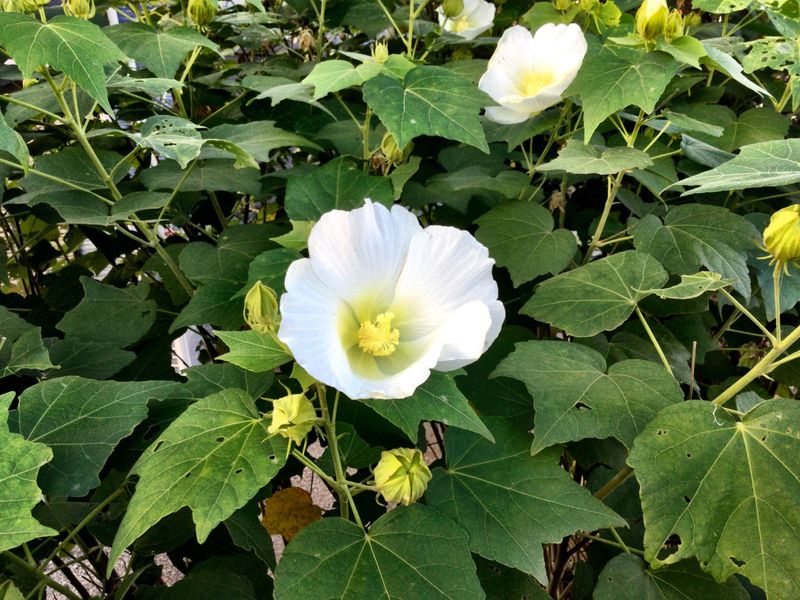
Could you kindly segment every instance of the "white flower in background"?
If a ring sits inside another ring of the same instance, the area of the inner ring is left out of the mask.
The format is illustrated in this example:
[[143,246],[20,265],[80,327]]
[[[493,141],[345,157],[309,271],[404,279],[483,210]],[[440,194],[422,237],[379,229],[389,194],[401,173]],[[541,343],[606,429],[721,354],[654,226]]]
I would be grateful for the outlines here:
[[501,106],[486,107],[486,117],[500,124],[511,124],[523,122],[533,115],[559,102],[563,93],[576,76],[587,50],[587,43],[579,26],[574,24],[566,25],[547,24],[539,28],[533,36],[528,29],[517,25],[506,30],[502,36],[484,74],[479,81],[479,87]]
[[463,0],[463,7],[459,13],[451,16],[446,15],[444,6],[440,5],[437,9],[439,25],[445,30],[466,39],[471,40],[492,27],[496,9],[495,5],[484,0]]
[[352,398],[405,398],[430,376],[430,370],[450,371],[474,362],[498,336],[505,314],[492,273],[493,263],[486,248],[466,232],[451,227],[433,226],[422,229],[413,213],[397,205],[390,210],[367,200],[365,206],[349,212],[336,210],[324,214],[311,231],[308,241],[309,258],[293,262],[286,275],[286,291],[280,302],[282,318],[278,336],[291,350],[298,364],[319,381],[336,388]]

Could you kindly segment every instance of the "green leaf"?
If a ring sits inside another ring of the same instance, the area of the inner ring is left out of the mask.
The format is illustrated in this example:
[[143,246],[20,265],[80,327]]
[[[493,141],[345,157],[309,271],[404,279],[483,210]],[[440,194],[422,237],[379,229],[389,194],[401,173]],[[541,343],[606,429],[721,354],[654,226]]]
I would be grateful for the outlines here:
[[317,64],[308,76],[301,83],[313,85],[315,89],[314,96],[315,101],[331,93],[353,86],[357,86],[378,75],[383,71],[382,65],[372,61],[365,62],[357,67],[345,60],[328,60]]
[[148,416],[147,404],[149,399],[162,399],[174,394],[179,384],[165,381],[104,382],[69,376],[40,382],[30,387],[20,396],[18,412],[19,432],[28,440],[47,444],[53,451],[53,460],[42,469],[39,480],[45,492],[53,495],[81,497],[100,484],[99,473],[115,446]]
[[41,336],[41,329],[37,327],[27,331],[15,340],[11,346],[10,358],[0,371],[0,377],[4,377],[26,369],[43,371],[54,367],[51,361],[47,350],[44,346]]
[[575,174],[592,174],[609,175],[632,169],[641,169],[651,166],[653,162],[647,153],[637,149],[623,146],[610,148],[594,145],[585,145],[578,140],[574,138],[568,141],[566,146],[560,150],[558,157],[536,168],[539,172],[565,172]]
[[115,538],[110,559],[109,570],[127,547],[164,517],[186,506],[192,510],[198,542],[203,543],[214,528],[240,508],[276,475],[286,460],[286,440],[281,437],[269,437],[266,424],[249,395],[242,390],[228,389],[200,400],[183,412],[143,454],[130,472],[139,476],[139,482]]
[[424,421],[439,421],[449,426],[474,432],[492,441],[492,435],[461,392],[452,377],[439,371],[433,371],[427,381],[418,388],[412,396],[401,399],[366,399],[360,401],[399,428],[411,440],[416,442],[420,423]]
[[[201,133],[202,137],[207,140],[213,139],[222,140],[235,144],[257,160],[263,162],[271,161],[270,153],[277,148],[296,146],[311,149],[320,149],[318,145],[301,136],[276,127],[273,121],[254,121],[241,124],[225,124],[217,126]],[[210,149],[203,150],[203,156],[216,157],[228,156],[220,152],[215,152]]]
[[136,353],[120,349],[116,344],[108,342],[89,342],[79,339],[62,340],[49,338],[48,350],[51,360],[58,366],[58,370],[50,375],[62,377],[68,375],[76,375],[99,380],[106,379],[117,373],[136,359]]
[[730,40],[725,38],[718,38],[714,39],[706,39],[701,42],[708,55],[704,62],[709,62],[715,67],[745,87],[757,93],[761,96],[766,96],[772,99],[772,95],[765,89],[744,76],[743,71],[743,67],[729,54],[717,47],[717,43],[723,44],[728,44]]
[[157,115],[149,118],[142,124],[139,135],[135,137],[136,142],[140,147],[153,150],[163,157],[177,161],[182,169],[186,169],[187,165],[200,154],[204,141],[199,131],[200,126],[178,117]]
[[226,520],[224,524],[235,545],[251,553],[270,569],[274,572],[276,561],[274,549],[271,538],[265,534],[265,529],[259,519],[261,511],[261,499],[256,497],[243,507],[238,510]]
[[294,169],[290,172],[286,187],[285,208],[290,219],[298,221],[319,219],[322,214],[334,209],[350,210],[362,206],[366,198],[390,206],[393,199],[393,190],[391,182],[388,178],[368,175],[347,158],[339,157],[318,168],[306,169]]
[[697,69],[701,69],[700,59],[708,55],[701,42],[695,38],[690,36],[681,36],[668,42],[659,40],[657,48],[669,54],[675,59],[691,66]]
[[209,159],[195,162],[189,166],[192,170],[189,177],[175,162],[167,161],[161,162],[158,166],[143,170],[141,174],[141,181],[150,190],[179,190],[185,192],[199,192],[222,191],[249,194],[261,194],[261,174],[259,170],[254,168],[246,168],[238,169],[234,168],[234,161],[227,159]]
[[195,366],[184,370],[182,374],[186,377],[193,397],[199,398],[231,388],[237,388],[247,391],[253,398],[257,398],[264,394],[275,380],[271,373],[253,373],[231,364],[221,364],[211,363]]
[[489,149],[479,118],[479,110],[492,102],[470,80],[442,67],[430,66],[418,66],[408,72],[402,81],[384,75],[380,75],[366,82],[363,87],[364,99],[394,137],[400,147],[404,147],[416,137],[422,135],[434,135],[466,143],[488,153]]
[[248,331],[217,331],[216,335],[228,346],[229,352],[217,357],[221,360],[229,362],[247,370],[255,372],[263,372],[272,371],[277,367],[291,360],[291,356],[279,345],[272,336],[258,331],[252,330]]
[[467,537],[462,529],[435,511],[420,504],[395,509],[379,518],[367,532],[352,522],[336,517],[315,522],[301,531],[286,548],[275,574],[275,600],[357,599],[372,600],[410,597],[428,600],[480,600],[484,598],[467,545]]
[[712,577],[700,570],[694,561],[683,561],[677,564],[655,570],[650,570],[641,558],[632,554],[620,554],[609,561],[598,576],[598,582],[593,594],[593,600],[747,600],[751,597],[734,577],[723,583],[718,583]]
[[14,392],[0,395],[0,504],[4,508],[0,512],[0,551],[11,549],[35,538],[58,534],[55,530],[43,526],[31,516],[31,510],[41,499],[41,492],[36,483],[38,470],[53,457],[51,451],[46,445],[27,441],[20,435],[10,432],[7,424],[9,413],[9,407],[14,397]]
[[[380,460],[382,447],[371,446],[362,439],[352,425],[340,421],[336,426],[339,443],[339,451],[342,463],[345,467],[358,469],[365,468],[375,464]],[[335,472],[330,451],[326,451],[317,461],[318,466],[327,472]]]
[[183,327],[209,323],[216,326],[231,329],[238,328],[244,324],[242,313],[243,305],[243,300],[238,296],[242,283],[238,282],[217,281],[200,286],[169,327],[169,332],[172,333]]
[[56,327],[65,333],[68,338],[76,338],[86,341],[114,343],[120,347],[128,346],[141,339],[149,330],[155,321],[157,307],[155,301],[147,299],[150,292],[149,284],[145,282],[124,288],[118,288],[103,284],[86,276],[79,278],[84,290],[83,300],[58,322]]
[[546,452],[536,456],[529,455],[530,437],[503,418],[487,418],[497,442],[491,443],[473,434],[452,429],[447,431],[445,438],[446,468],[437,468],[426,495],[429,505],[449,516],[468,532],[471,551],[534,576],[543,584],[547,579],[541,544],[557,542],[579,530],[589,531],[608,526],[625,526],[625,521],[574,481],[558,464],[560,452]]
[[551,598],[540,584],[532,577],[522,572],[485,559],[479,556],[474,556],[480,581],[486,595],[486,600],[551,600]]
[[800,181],[800,139],[792,138],[784,140],[763,142],[742,147],[740,153],[732,159],[708,171],[690,177],[679,182],[682,186],[699,186],[694,189],[687,191],[683,195],[764,187],[774,187],[792,184]]
[[662,223],[655,215],[647,215],[631,229],[636,248],[653,256],[671,272],[677,274],[695,274],[701,265],[725,278],[734,280],[733,287],[747,300],[750,295],[750,282],[746,262],[746,254],[755,247],[759,236],[754,226],[742,217],[722,207],[702,204],[689,204],[672,207]]
[[[628,460],[640,483],[645,526],[645,559],[655,566],[674,563],[688,557],[696,557],[703,569],[720,582],[737,572],[766,591],[768,599],[788,600],[800,597],[800,538],[792,533],[800,529],[800,517],[796,499],[800,493],[800,406],[796,401],[770,400],[760,404],[737,421],[726,411],[704,401],[691,401],[668,407],[660,413],[637,439]],[[671,537],[671,542],[680,541],[670,554],[663,553],[662,548]]]
[[568,266],[576,251],[577,243],[573,234],[564,228],[553,231],[554,221],[549,211],[534,202],[512,202],[495,207],[476,221],[479,227],[476,236],[487,247],[498,265],[508,269],[515,287],[546,273],[557,274]]
[[601,354],[587,347],[576,344],[552,341],[532,341],[518,344],[514,352],[501,362],[493,375],[509,377],[523,382],[534,398],[535,424],[531,453],[535,454],[552,445],[581,439],[615,437],[627,447],[661,409],[668,405],[682,400],[683,394],[676,380],[660,365],[644,360],[624,360],[609,367]]
[[690,275],[682,275],[680,283],[670,287],[657,289],[641,290],[649,294],[653,294],[663,299],[685,300],[698,297],[704,294],[712,291],[716,291],[733,284],[735,280],[729,279],[723,279],[719,273],[707,271],[703,271],[698,273]]
[[0,151],[6,152],[15,158],[26,171],[28,167],[30,155],[26,144],[21,135],[8,125],[2,113],[0,113]]
[[274,241],[285,248],[296,252],[300,252],[306,249],[308,245],[308,239],[311,229],[314,224],[314,220],[306,220],[302,221],[294,220],[289,220],[292,228],[291,231],[278,237],[273,238]]
[[244,88],[259,92],[255,100],[269,98],[271,106],[276,106],[286,100],[308,104],[323,111],[332,117],[334,116],[325,106],[313,99],[313,86],[282,77],[255,75],[247,75],[242,80],[241,84]]
[[740,114],[737,119],[726,127],[721,139],[712,144],[726,151],[733,151],[747,145],[776,140],[783,140],[787,133],[790,125],[790,119],[769,107],[760,107],[747,110]]
[[30,16],[17,13],[1,13],[0,18],[0,42],[19,67],[24,77],[31,78],[36,69],[47,64],[68,76],[102,106],[107,113],[114,114],[106,92],[104,65],[127,59],[125,55],[93,22],[68,16],[58,16],[44,23]]
[[646,113],[652,113],[656,103],[677,71],[678,63],[670,56],[661,52],[645,52],[639,49],[619,46],[603,46],[599,52],[590,50],[577,76],[564,95],[579,95],[584,113],[584,143],[588,144],[595,130],[609,116],[630,105],[638,106]]
[[156,210],[163,208],[172,198],[172,194],[168,193],[152,192],[133,192],[124,196],[114,204],[111,210],[111,214],[114,218],[123,220],[131,215],[141,211]]
[[124,23],[105,29],[108,36],[127,54],[132,58],[141,63],[157,77],[170,79],[175,76],[181,64],[188,54],[199,46],[213,50],[217,50],[218,46],[196,30],[185,27],[176,27],[158,32],[141,23]]
[[25,600],[24,596],[14,584],[10,580],[0,584],[0,600]]
[[589,337],[601,332],[612,330],[622,324],[633,312],[637,304],[648,295],[638,290],[660,287],[667,279],[667,273],[659,263],[649,255],[639,251],[626,251],[593,262],[545,281],[539,285],[534,295],[521,309],[523,313],[562,329],[569,335],[580,337]]
[[[284,282],[286,274],[291,263],[301,258],[300,253],[284,248],[275,248],[260,254],[252,260],[249,266],[247,282],[239,293],[243,296],[249,291],[256,282],[260,281],[274,290],[279,295],[285,292]],[[273,238],[276,242],[278,238]]]
[[752,4],[752,0],[698,0],[693,3],[693,8],[707,12],[717,14],[727,14],[748,8]]

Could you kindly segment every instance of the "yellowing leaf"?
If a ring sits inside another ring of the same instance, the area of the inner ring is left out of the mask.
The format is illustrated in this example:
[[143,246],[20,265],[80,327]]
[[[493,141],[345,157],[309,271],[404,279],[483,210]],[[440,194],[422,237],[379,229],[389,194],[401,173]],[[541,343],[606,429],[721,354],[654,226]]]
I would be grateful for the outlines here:
[[278,491],[264,501],[263,506],[264,511],[261,519],[261,523],[271,535],[282,535],[288,543],[305,527],[322,518],[322,509],[314,504],[312,498],[308,492],[301,488],[292,487]]

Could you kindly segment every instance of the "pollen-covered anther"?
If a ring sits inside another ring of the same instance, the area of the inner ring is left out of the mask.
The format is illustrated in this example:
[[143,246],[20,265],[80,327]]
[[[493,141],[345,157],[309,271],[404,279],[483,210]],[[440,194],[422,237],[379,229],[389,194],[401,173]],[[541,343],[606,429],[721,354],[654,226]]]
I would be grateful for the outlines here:
[[368,354],[378,357],[384,357],[389,356],[394,353],[399,342],[399,330],[391,328],[391,323],[395,316],[392,312],[380,313],[373,321],[363,321],[360,325],[358,333],[358,345],[361,350]]

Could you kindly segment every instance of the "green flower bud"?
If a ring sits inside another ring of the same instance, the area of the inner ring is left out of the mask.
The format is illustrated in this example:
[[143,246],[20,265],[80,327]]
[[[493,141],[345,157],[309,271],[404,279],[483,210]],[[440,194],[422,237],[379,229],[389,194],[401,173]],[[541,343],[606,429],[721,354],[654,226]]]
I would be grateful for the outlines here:
[[553,4],[556,9],[563,12],[569,10],[573,5],[573,0],[553,0]]
[[280,317],[278,301],[276,293],[272,288],[266,286],[259,280],[248,292],[245,298],[243,315],[245,321],[252,329],[263,333],[274,334],[277,330],[280,321]]
[[665,40],[668,42],[683,35],[684,29],[684,23],[682,15],[677,9],[673,9],[669,14],[664,31]]
[[599,0],[579,0],[579,8],[585,12],[590,13],[594,10],[597,5]]
[[312,429],[317,419],[316,411],[310,400],[303,394],[290,394],[282,398],[273,401],[273,408],[272,421],[267,431],[271,435],[277,434],[290,439],[297,445],[301,445],[308,434]]
[[665,0],[644,0],[636,14],[635,20],[637,32],[642,39],[647,40],[653,40],[662,35],[666,26],[666,22],[669,14],[669,9]]
[[211,22],[216,15],[217,11],[217,7],[215,3],[210,0],[189,0],[187,9],[188,15],[193,23],[199,27],[205,27]]
[[23,13],[27,14],[36,12],[39,6],[38,2],[35,0],[2,0],[2,8],[3,12],[14,13]]
[[702,18],[698,12],[691,12],[684,16],[684,27],[686,28],[695,27],[699,26],[702,22]]
[[766,249],[773,261],[783,265],[800,259],[800,205],[794,204],[779,210],[772,215],[768,225],[763,233],[764,243]]
[[468,46],[462,45],[453,49],[451,56],[451,60],[455,61],[466,60],[471,60],[474,56],[471,49]]
[[374,470],[375,484],[378,491],[387,502],[394,502],[406,505],[413,503],[423,495],[432,476],[430,470],[424,460],[422,452],[418,449],[399,448],[389,451],[383,451],[379,462]]
[[413,144],[409,143],[405,148],[400,149],[395,139],[391,134],[387,133],[383,137],[380,148],[381,152],[385,158],[386,162],[393,165],[405,163],[413,149]]
[[446,17],[452,18],[457,16],[461,14],[464,8],[464,4],[463,0],[445,0],[442,4],[442,9]]
[[378,42],[372,49],[372,57],[375,62],[379,64],[383,64],[388,60],[390,53],[388,48],[388,44],[384,42]]
[[95,16],[95,4],[94,0],[63,0],[62,5],[65,14],[78,18],[88,20]]

